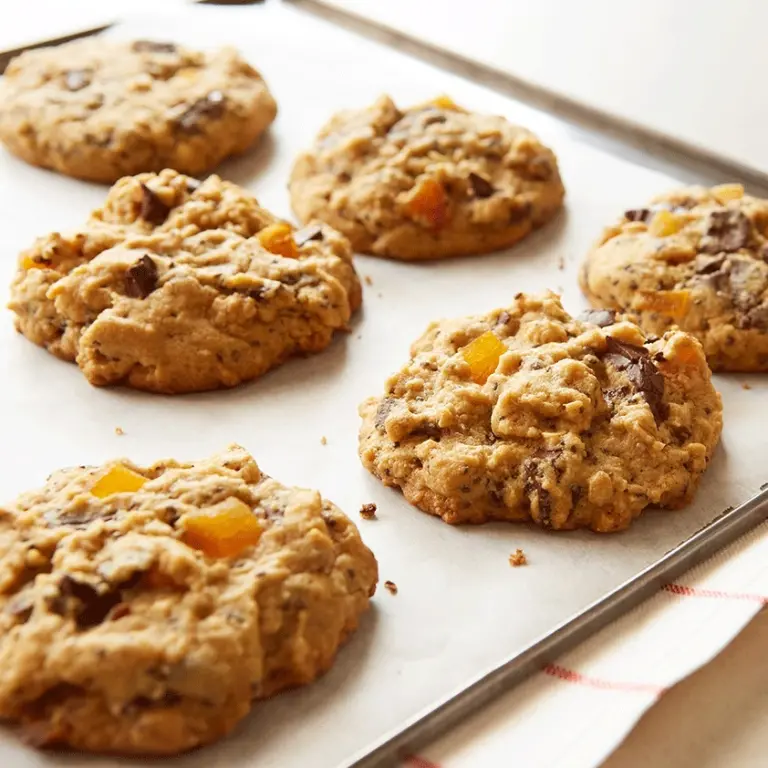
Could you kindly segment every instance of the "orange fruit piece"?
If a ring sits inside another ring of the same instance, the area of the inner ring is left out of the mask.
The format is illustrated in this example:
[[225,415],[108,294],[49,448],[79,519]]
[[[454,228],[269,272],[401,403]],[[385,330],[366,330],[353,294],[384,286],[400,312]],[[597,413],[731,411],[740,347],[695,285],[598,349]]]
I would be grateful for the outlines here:
[[125,493],[134,492],[140,490],[149,479],[121,464],[116,464],[107,471],[91,488],[91,493],[98,498],[102,499],[117,493]]
[[434,230],[439,230],[449,222],[449,201],[443,186],[433,178],[427,177],[419,183],[413,195],[406,205],[406,211],[408,216]]
[[678,320],[685,316],[690,306],[690,292],[683,290],[671,290],[669,291],[659,291],[655,293],[642,293],[639,298],[636,304],[637,309],[657,312]]
[[291,226],[284,222],[278,222],[266,227],[257,234],[257,238],[262,246],[272,253],[280,255],[287,258],[297,258],[299,254],[299,250],[293,235],[293,230]]
[[185,543],[211,557],[223,558],[237,556],[246,549],[257,544],[263,532],[262,524],[248,505],[233,496],[212,507],[186,515],[183,519],[184,530],[182,538]]
[[463,348],[461,352],[465,360],[469,365],[472,378],[475,383],[482,385],[496,369],[501,355],[507,351],[507,347],[492,332],[487,331],[475,339]]

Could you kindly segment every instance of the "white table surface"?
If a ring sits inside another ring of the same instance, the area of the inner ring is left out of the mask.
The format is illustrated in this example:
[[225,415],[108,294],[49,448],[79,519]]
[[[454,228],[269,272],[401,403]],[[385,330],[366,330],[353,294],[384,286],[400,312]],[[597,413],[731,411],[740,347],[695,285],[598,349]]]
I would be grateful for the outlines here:
[[768,143],[765,139],[768,109],[762,78],[768,67],[768,47],[764,42],[768,23],[768,3],[763,0],[645,0],[641,3],[613,0],[466,0],[319,0],[325,4],[361,15],[473,60],[515,75],[520,79],[753,168],[768,173]]
[[[344,6],[479,61],[511,72],[529,81],[768,172],[768,143],[763,139],[768,107],[759,79],[768,64],[764,33],[768,26],[768,4],[760,0],[730,0],[725,4],[692,0],[646,0],[642,5],[611,0],[536,0],[473,0],[472,4],[450,0],[324,0],[330,4]],[[720,768],[750,768],[767,764],[768,732],[763,726],[768,716],[768,667],[764,650],[768,642],[768,613],[762,612],[725,652],[663,698],[640,722],[623,746],[605,763],[604,768]],[[106,23],[120,15],[162,6],[164,10],[188,0],[26,0],[22,7],[7,0],[0,9],[0,51]]]

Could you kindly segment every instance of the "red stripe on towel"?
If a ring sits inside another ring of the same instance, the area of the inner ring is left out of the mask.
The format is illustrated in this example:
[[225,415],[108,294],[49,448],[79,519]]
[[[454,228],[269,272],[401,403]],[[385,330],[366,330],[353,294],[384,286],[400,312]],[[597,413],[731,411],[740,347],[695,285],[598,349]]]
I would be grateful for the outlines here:
[[618,691],[651,693],[658,696],[666,690],[664,686],[648,683],[636,682],[614,681],[586,676],[573,670],[554,664],[549,664],[543,668],[543,672],[548,675],[559,679],[563,681],[603,690],[613,690]]

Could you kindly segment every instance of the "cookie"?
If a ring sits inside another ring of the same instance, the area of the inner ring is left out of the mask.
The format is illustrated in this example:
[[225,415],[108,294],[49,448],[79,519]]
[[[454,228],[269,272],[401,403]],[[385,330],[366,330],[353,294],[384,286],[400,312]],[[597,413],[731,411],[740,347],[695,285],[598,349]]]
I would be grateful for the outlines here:
[[698,337],[713,371],[768,371],[768,201],[745,195],[741,185],[729,184],[709,189],[701,187],[684,188],[656,198],[646,207],[628,210],[617,225],[608,229],[586,258],[580,277],[582,289],[593,305],[632,313],[647,333],[660,335],[675,326]]
[[348,236],[357,252],[406,260],[422,260],[488,252],[509,247],[551,219],[562,205],[564,191],[554,154],[526,129],[510,124],[504,117],[468,113],[446,97],[401,111],[389,97],[383,96],[370,108],[339,113],[321,130],[314,147],[297,158],[290,181],[291,201],[300,220],[321,219]]
[[231,48],[202,53],[172,43],[147,41],[119,42],[101,38],[91,38],[53,47],[25,52],[11,62],[0,82],[0,139],[10,151],[27,162],[82,179],[111,183],[124,176],[171,167],[194,176],[207,172],[228,156],[245,151],[275,119],[277,105],[260,75]]
[[578,319],[571,318],[553,293],[540,297],[519,294],[510,306],[484,315],[434,322],[413,345],[409,362],[387,381],[384,394],[361,405],[360,456],[365,467],[387,485],[400,488],[409,502],[449,523],[481,523],[493,520],[532,521],[547,529],[559,530],[585,527],[601,533],[624,529],[649,505],[677,509],[689,502],[718,442],[722,425],[722,407],[699,341],[676,329],[659,338],[645,336],[639,327],[611,311],[592,311]]
[[346,329],[353,311],[361,304],[361,289],[347,239],[329,227],[315,224],[297,232],[261,207],[248,192],[213,175],[202,183],[170,170],[124,178],[111,188],[103,208],[95,210],[83,228],[66,235],[52,232],[21,254],[19,269],[12,286],[10,307],[16,314],[16,328],[29,339],[65,360],[75,361],[93,385],[123,384],[140,389],[171,394],[233,386],[257,377],[293,355],[324,350],[337,330]]
[[58,471],[40,489],[21,496],[13,505],[0,510],[0,718],[15,723],[34,744],[109,753],[174,754],[224,737],[250,710],[252,700],[266,698],[286,688],[309,683],[331,666],[338,648],[356,627],[377,585],[377,563],[353,524],[338,508],[314,491],[286,487],[262,473],[247,451],[232,445],[226,452],[198,462],[163,461],[142,469],[127,461]]

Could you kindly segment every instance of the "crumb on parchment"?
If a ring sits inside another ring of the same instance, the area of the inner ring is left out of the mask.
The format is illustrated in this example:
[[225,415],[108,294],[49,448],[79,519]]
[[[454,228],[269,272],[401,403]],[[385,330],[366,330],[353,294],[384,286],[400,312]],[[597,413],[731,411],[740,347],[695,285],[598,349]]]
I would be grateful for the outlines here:
[[359,513],[361,517],[367,520],[375,519],[377,510],[377,507],[375,503],[368,503],[362,505]]
[[364,280],[366,284],[370,286],[373,285],[373,281],[370,275],[365,275]]
[[558,269],[562,271],[563,270],[564,270],[566,265],[565,260],[565,259],[561,254],[558,258]]
[[743,382],[741,386],[742,386],[742,389],[746,390],[750,390],[752,389],[751,385],[746,382]]
[[116,436],[122,436],[125,434],[124,431],[120,426],[116,426],[114,430]]
[[384,581],[384,586],[392,595],[396,595],[398,592],[398,588],[396,584],[390,580]]
[[325,446],[328,443],[327,438],[326,436],[322,436],[320,440],[321,445]]
[[526,556],[522,549],[517,548],[514,553],[510,554],[509,559],[509,564],[513,567],[517,567],[527,565],[528,561]]

